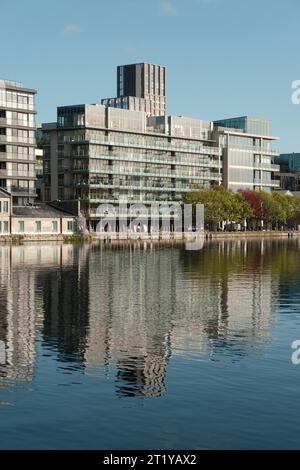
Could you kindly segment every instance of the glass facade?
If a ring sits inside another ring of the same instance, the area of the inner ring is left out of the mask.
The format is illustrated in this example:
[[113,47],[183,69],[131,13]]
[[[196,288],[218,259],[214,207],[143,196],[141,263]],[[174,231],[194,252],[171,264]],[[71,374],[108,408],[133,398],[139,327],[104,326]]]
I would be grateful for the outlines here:
[[265,136],[271,136],[271,121],[263,118],[256,118],[245,116],[242,117],[232,118],[216,121],[214,121],[215,125],[228,128],[237,129],[246,133],[251,134],[255,134]]
[[117,66],[117,97],[102,99],[101,104],[105,106],[136,111],[143,111],[149,116],[163,116],[167,114],[166,81],[166,67],[158,65],[143,63]]
[[[58,125],[52,130],[43,125],[44,145],[44,174],[45,192],[53,198],[66,199],[80,199],[88,218],[95,219],[98,204],[105,203],[117,204],[121,201],[149,203],[157,201],[182,201],[187,192],[202,188],[208,188],[221,183],[221,173],[220,150],[210,139],[211,127],[209,122],[193,120],[187,121],[180,118],[166,118],[166,125],[163,133],[153,132],[155,125],[153,118],[149,119],[151,133],[148,127],[148,122],[145,113],[121,110],[89,105],[85,107],[85,122],[91,122],[90,113],[94,115],[94,125],[76,128],[61,125],[61,107],[58,111]],[[71,114],[77,107],[70,107],[70,111],[63,114]],[[99,116],[97,127],[95,113]],[[161,119],[156,124],[161,127]],[[52,189],[56,187],[56,195]]]
[[[278,153],[272,146],[273,137],[258,133],[260,119],[250,118],[258,126],[253,133],[246,132],[248,118],[231,119],[227,122],[241,127],[232,128],[210,122],[185,117],[169,116],[147,116],[145,112],[127,110],[96,105],[59,107],[57,125],[43,125],[44,155],[44,179],[46,200],[57,199],[65,200],[80,199],[86,217],[94,222],[97,218],[97,207],[103,203],[117,204],[121,202],[150,204],[158,201],[181,202],[188,192],[221,184],[233,190],[246,189],[262,189],[269,192],[280,184],[274,178],[274,173],[279,172],[279,166],[274,164],[274,159]],[[260,131],[266,132],[265,124],[261,123]]]
[[300,172],[300,153],[292,153],[288,154],[281,154],[275,159],[277,164],[280,165],[282,173],[283,172],[288,172],[286,173],[293,172]]
[[222,150],[223,170],[223,183],[227,188],[235,190],[242,189],[249,189],[269,191],[278,188],[279,184],[274,175],[279,172],[279,166],[275,164],[275,159],[278,155],[278,151],[272,147],[272,141],[277,139],[271,136],[271,124],[269,120],[257,118],[251,118],[245,117],[228,119],[214,122],[214,137],[219,143]]
[[277,176],[278,181],[282,190],[287,191],[300,192],[300,153],[290,153],[288,154],[281,154],[275,158],[275,163],[279,165],[280,169],[280,172]]

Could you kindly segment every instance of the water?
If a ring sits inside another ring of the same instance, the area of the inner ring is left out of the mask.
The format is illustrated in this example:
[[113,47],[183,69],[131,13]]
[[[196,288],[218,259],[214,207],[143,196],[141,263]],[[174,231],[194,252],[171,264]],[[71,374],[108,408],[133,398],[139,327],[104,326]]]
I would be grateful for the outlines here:
[[291,343],[300,336],[300,242],[296,240],[260,242],[226,242],[206,244],[201,252],[188,252],[182,247],[140,245],[108,248],[97,245],[49,245],[0,246],[0,449],[254,449],[299,448],[300,410],[300,366],[293,365]]

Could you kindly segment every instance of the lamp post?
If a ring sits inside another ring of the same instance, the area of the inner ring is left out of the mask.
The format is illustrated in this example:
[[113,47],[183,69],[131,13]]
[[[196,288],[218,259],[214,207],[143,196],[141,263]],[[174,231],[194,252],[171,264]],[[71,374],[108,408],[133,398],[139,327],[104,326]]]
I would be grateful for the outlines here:
[[[260,204],[261,208],[260,206],[261,210],[261,218],[263,215],[263,202],[262,200]],[[262,218],[261,220],[261,232],[263,229],[264,225],[264,221]]]

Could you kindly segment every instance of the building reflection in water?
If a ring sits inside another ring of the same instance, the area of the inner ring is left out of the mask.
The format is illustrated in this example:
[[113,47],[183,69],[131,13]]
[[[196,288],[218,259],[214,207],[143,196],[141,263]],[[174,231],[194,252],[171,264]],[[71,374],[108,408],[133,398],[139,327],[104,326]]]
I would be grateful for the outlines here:
[[[27,382],[32,380],[34,375],[36,355],[35,348],[35,337],[36,333],[35,324],[35,273],[30,269],[30,265],[23,263],[21,247],[12,247],[4,245],[0,247],[0,337],[2,348],[0,374],[2,381],[16,381]],[[21,263],[17,273],[16,274],[15,266]]]
[[53,245],[0,246],[0,342],[5,346],[6,364],[0,364],[0,378],[15,381],[30,381],[34,378],[36,358],[36,339],[40,339],[44,347],[53,352],[62,367],[77,367],[90,376],[101,374],[115,381],[117,396],[163,396],[167,386],[166,377],[170,356],[192,357],[196,360],[202,357],[219,360],[221,354],[233,361],[250,354],[261,354],[266,342],[271,336],[274,304],[278,296],[283,259],[298,249],[298,241],[281,246],[279,242],[241,242],[208,243],[201,252],[187,252],[182,248],[139,244],[106,248],[102,245]]

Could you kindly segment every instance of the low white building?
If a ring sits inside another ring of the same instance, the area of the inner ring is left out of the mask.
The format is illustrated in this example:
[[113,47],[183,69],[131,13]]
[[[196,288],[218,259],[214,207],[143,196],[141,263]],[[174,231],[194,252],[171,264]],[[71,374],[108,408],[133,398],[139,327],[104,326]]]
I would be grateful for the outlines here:
[[10,233],[11,211],[11,197],[10,193],[9,193],[3,189],[0,189],[0,236],[3,235],[9,235]]
[[34,205],[22,206],[13,206],[11,194],[0,188],[0,236],[34,236],[49,235],[54,236],[65,235],[70,236],[77,232],[77,218],[76,214],[55,207],[50,203],[43,203]]
[[73,235],[76,231],[76,223],[75,216],[66,212],[57,209],[48,204],[40,204],[35,206],[17,207],[13,207],[11,219],[11,235]]

